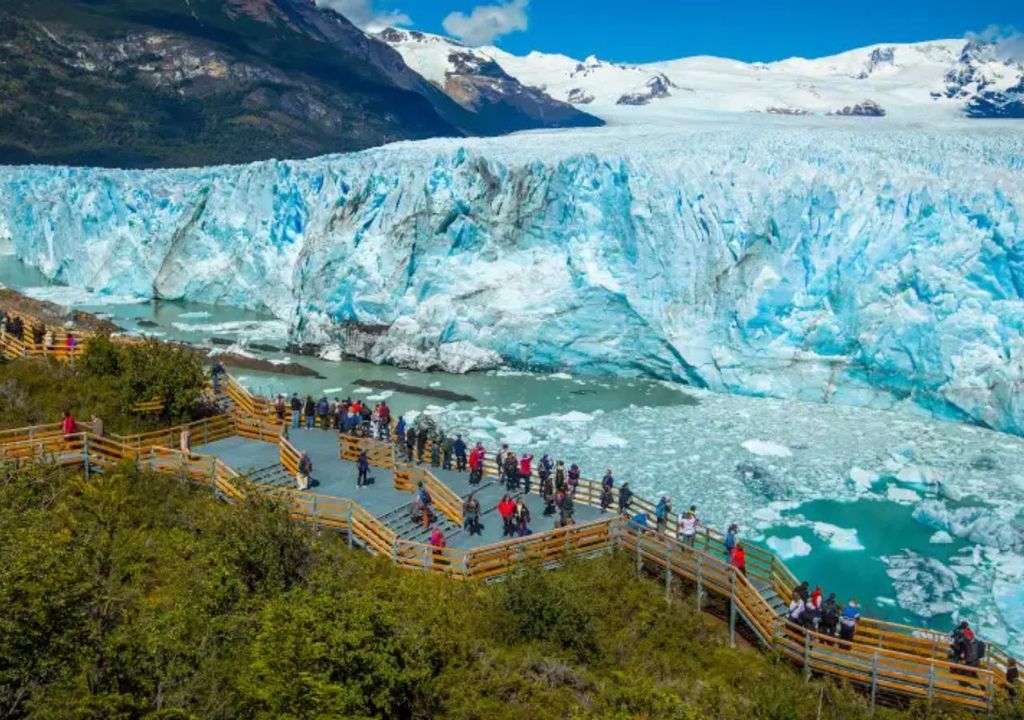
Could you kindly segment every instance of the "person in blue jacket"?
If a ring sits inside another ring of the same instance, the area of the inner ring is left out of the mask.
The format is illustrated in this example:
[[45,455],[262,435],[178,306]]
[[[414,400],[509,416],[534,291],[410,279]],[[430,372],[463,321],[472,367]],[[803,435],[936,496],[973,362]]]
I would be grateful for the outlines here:
[[330,426],[328,419],[330,408],[330,403],[325,394],[318,400],[316,408],[319,421],[323,430],[328,430]]
[[405,439],[405,435],[406,425],[405,421],[404,417],[400,417],[397,423],[395,431],[396,435],[399,444],[403,444]]
[[460,433],[453,444],[453,450],[456,457],[458,472],[465,472],[467,467],[467,456],[466,454],[467,446]]

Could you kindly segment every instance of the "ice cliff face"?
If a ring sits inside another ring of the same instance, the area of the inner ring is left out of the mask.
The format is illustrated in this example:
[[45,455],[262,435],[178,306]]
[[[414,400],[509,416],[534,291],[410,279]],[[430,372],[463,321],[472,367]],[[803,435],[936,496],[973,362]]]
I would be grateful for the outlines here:
[[907,400],[935,413],[1024,433],[1024,138],[1010,126],[990,125],[983,130],[858,129],[855,121],[822,127],[803,117],[747,124],[690,124],[685,130],[625,129],[540,133],[490,140],[407,143],[347,156],[184,171],[126,172],[29,167],[0,170],[0,235],[8,235],[18,256],[60,282],[113,293],[178,298],[268,310],[291,324],[294,339],[326,344],[378,361],[462,371],[503,363],[590,373],[646,374],[734,392],[885,406]]

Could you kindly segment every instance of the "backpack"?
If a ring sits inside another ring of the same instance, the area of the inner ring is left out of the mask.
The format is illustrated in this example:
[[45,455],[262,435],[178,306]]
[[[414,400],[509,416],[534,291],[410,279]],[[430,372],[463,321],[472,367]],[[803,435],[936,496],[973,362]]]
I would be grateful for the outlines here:
[[983,641],[975,639],[976,647],[976,656],[978,660],[984,659],[986,654],[986,645]]

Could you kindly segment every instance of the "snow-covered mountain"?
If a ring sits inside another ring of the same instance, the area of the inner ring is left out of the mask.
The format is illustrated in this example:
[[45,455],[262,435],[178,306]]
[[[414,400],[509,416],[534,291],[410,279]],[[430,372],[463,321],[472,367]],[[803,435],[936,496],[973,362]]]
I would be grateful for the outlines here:
[[408,65],[466,109],[508,132],[529,128],[584,127],[602,125],[602,121],[578,109],[568,102],[553,99],[540,89],[524,85],[509,75],[486,53],[441,36],[387,27],[375,36],[399,52]]
[[583,61],[563,55],[534,52],[520,57],[494,47],[468,48],[440,36],[389,30],[382,37],[400,52],[408,65],[441,87],[451,87],[457,100],[458,86],[476,73],[462,57],[472,58],[472,64],[515,78],[524,86],[539,89],[556,100],[571,103],[611,122],[632,123],[685,116],[691,111],[759,112],[792,115],[841,115],[916,121],[960,117],[1024,117],[1024,63],[1003,57],[995,44],[977,41],[949,40],[910,44],[880,44],[814,60],[795,58],[772,63],[750,63],[704,56],[640,65],[612,63],[590,56]]

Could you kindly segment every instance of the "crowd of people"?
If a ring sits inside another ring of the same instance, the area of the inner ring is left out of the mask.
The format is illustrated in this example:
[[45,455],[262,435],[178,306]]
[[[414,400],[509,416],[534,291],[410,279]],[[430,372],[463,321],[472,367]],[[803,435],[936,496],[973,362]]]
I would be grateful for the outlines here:
[[[41,350],[45,355],[58,347],[53,331],[49,328],[38,322],[27,329],[21,317],[4,311],[0,311],[0,339],[11,337],[23,342],[30,342],[36,349]],[[62,345],[69,356],[73,359],[78,343],[73,333],[67,331]]]

